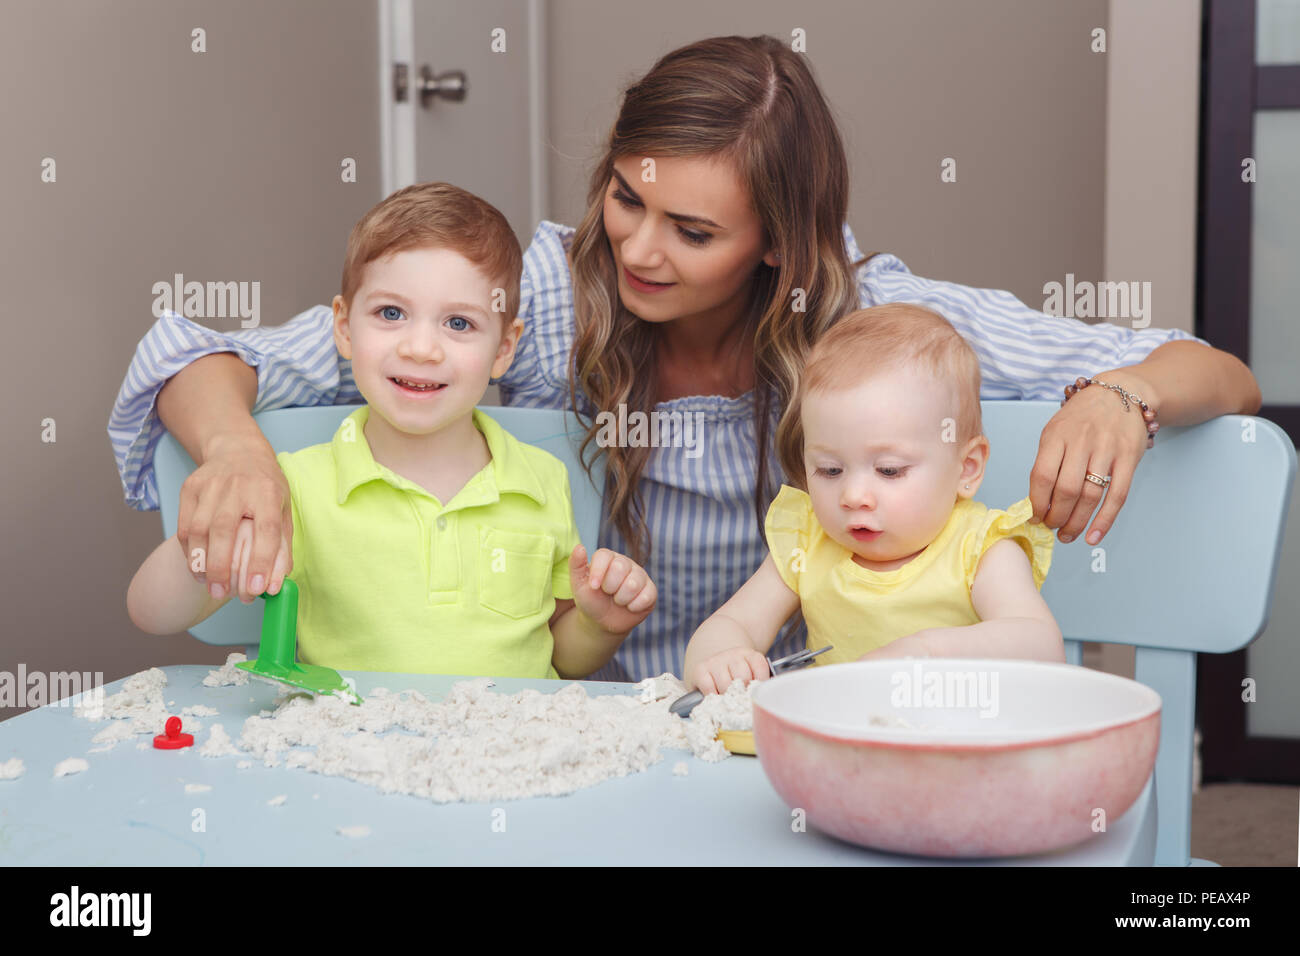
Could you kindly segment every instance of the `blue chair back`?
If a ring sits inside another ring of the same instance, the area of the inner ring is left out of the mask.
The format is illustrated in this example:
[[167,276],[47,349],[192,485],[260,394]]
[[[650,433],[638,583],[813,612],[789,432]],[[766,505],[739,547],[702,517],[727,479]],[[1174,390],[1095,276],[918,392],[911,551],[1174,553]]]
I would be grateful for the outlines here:
[[[1067,660],[1080,664],[1080,640],[1136,646],[1135,678],[1162,694],[1161,742],[1155,771],[1158,818],[1156,864],[1189,865],[1196,653],[1227,653],[1245,647],[1265,629],[1271,607],[1296,465],[1296,450],[1283,430],[1266,419],[1229,414],[1190,428],[1163,427],[1138,467],[1126,502],[1109,534],[1094,548],[1081,537],[1068,544],[1057,543],[1043,593],[1067,640]],[[1028,479],[1042,429],[1059,407],[1057,402],[983,402],[984,431],[991,445],[990,467],[977,497],[990,506],[1002,508],[1028,495]]]

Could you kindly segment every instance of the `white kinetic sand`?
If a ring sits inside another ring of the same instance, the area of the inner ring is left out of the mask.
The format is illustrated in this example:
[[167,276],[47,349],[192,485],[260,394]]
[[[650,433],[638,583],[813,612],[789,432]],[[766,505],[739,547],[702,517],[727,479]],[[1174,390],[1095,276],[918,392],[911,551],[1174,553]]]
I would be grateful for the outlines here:
[[240,752],[234,747],[229,736],[225,731],[223,725],[218,723],[211,726],[208,739],[199,748],[200,755],[204,757],[236,756]]
[[716,736],[719,730],[752,730],[752,683],[744,685],[737,681],[731,683],[723,694],[709,694],[693,709],[686,724],[686,733],[690,748],[695,754],[705,760],[714,761],[722,759],[730,753]]
[[[511,695],[495,692],[487,678],[456,682],[442,701],[433,701],[416,691],[396,693],[376,688],[359,707],[334,697],[293,694],[277,699],[275,708],[247,718],[236,744],[218,723],[199,750],[203,756],[252,755],[269,767],[281,765],[357,780],[384,792],[406,793],[439,802],[497,800],[563,794],[643,770],[663,759],[663,750],[687,750],[712,763],[730,756],[715,736],[719,729],[752,729],[750,688],[734,683],[724,695],[709,695],[685,721],[667,708],[686,690],[671,674],[637,684],[638,694],[589,696],[584,687],[573,682],[550,694],[530,689]],[[161,704],[165,675],[156,668],[128,678],[121,692],[105,701],[104,716],[131,720],[132,732],[159,732],[167,715]],[[233,665],[245,655],[233,653],[222,668],[208,673],[204,686],[243,684],[248,676]],[[195,706],[185,712],[206,715],[212,709]],[[680,762],[673,773],[688,769]]]
[[75,707],[75,716],[95,721],[110,719],[127,721],[132,733],[161,733],[169,713],[163,698],[163,689],[167,683],[165,674],[156,667],[128,677],[124,682],[121,690],[105,699],[91,699]]
[[689,749],[705,760],[718,761],[729,755],[714,738],[719,725],[735,730],[752,726],[745,686],[700,704],[700,717],[684,721],[667,710],[685,688],[672,677],[643,682],[639,696],[609,695],[590,697],[582,686],[573,683],[550,695],[529,689],[510,696],[494,692],[488,679],[457,682],[442,702],[431,701],[415,691],[397,694],[376,689],[359,708],[330,697],[291,696],[267,716],[249,717],[239,741],[240,749],[262,758],[268,766],[284,765],[364,782],[384,792],[402,792],[441,802],[494,800],[569,793],[604,780],[643,770],[662,759],[663,749]]
[[93,747],[87,752],[105,752],[113,749],[117,743],[135,736],[135,731],[132,720],[115,720],[92,737],[92,742],[101,746]]
[[415,692],[396,694],[376,689],[359,708],[332,697],[291,697],[270,716],[246,720],[239,747],[273,765],[279,763],[365,782],[384,792],[402,792],[441,802],[504,799],[563,794],[615,777],[642,770],[660,760],[663,747],[688,748],[682,720],[667,712],[667,702],[642,703],[637,697],[606,695],[593,698],[577,683],[550,694],[528,689],[512,696],[493,692],[487,678],[455,683],[445,700],[436,703]]
[[[93,747],[88,752],[93,753],[111,750],[119,743],[137,735],[147,734],[151,737],[165,732],[166,721],[172,714],[164,700],[163,691],[167,683],[166,675],[159,669],[152,668],[127,678],[118,692],[108,697],[89,696],[74,708],[75,716],[95,722],[111,721],[92,738]],[[193,734],[203,727],[194,716],[215,716],[219,712],[210,706],[196,705],[182,710],[182,732]]]
[[88,762],[81,758],[72,757],[64,760],[55,765],[53,772],[53,777],[60,777],[75,774],[86,771],[89,766]]
[[233,685],[240,686],[247,684],[250,676],[247,672],[237,668],[236,664],[247,660],[246,654],[238,652],[232,652],[228,656],[225,664],[218,670],[211,671],[203,680],[203,685],[210,687],[229,686]]
[[23,775],[25,771],[24,763],[21,758],[16,757],[0,763],[0,780],[13,780],[17,779]]

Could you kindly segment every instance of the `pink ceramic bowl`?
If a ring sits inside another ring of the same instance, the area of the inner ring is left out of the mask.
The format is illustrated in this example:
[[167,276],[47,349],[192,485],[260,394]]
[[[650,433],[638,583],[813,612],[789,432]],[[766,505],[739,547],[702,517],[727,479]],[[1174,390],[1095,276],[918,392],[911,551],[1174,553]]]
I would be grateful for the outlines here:
[[790,807],[804,809],[808,823],[841,839],[887,851],[944,857],[987,857],[1042,853],[1082,842],[1118,819],[1134,803],[1152,773],[1158,745],[1161,702],[1158,693],[1135,681],[1075,666],[1031,661],[927,659],[865,662],[808,668],[759,683],[753,690],[755,743],[759,761],[775,789]]

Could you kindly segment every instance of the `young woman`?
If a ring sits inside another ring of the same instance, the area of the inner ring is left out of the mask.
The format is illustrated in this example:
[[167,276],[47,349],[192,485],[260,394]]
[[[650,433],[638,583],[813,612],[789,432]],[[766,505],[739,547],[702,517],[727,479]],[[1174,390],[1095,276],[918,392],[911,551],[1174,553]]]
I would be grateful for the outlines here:
[[[588,452],[604,454],[607,479],[600,545],[642,562],[659,588],[660,604],[597,679],[636,679],[680,669],[689,636],[751,576],[766,556],[762,518],[783,477],[777,445],[798,423],[782,419],[807,351],[827,328],[851,310],[893,301],[917,302],[941,314],[970,342],[980,360],[984,399],[1056,399],[1081,375],[1137,394],[1165,425],[1188,425],[1225,413],[1254,413],[1262,400],[1253,376],[1240,361],[1181,331],[1098,325],[1044,315],[1005,293],[914,277],[897,257],[882,253],[863,259],[846,221],[848,166],[833,117],[803,57],[771,37],[705,39],[667,54],[628,91],[591,180],[586,214],[576,230],[542,221],[525,256],[520,310],[526,326],[514,364],[499,382],[504,403],[598,411],[680,412],[703,423],[698,447],[621,447],[603,444],[592,420]],[[145,336],[127,374],[109,425],[128,500],[138,508],[158,506],[151,454],[165,425],[200,464],[183,489],[178,532],[187,549],[205,547],[210,567],[228,567],[236,526],[245,514],[257,523],[251,593],[263,591],[289,521],[286,483],[249,410],[359,401],[349,364],[335,357],[328,306],[319,306],[278,327],[219,334],[168,313]],[[1148,440],[1148,422],[1112,388],[1080,389],[1046,425],[1028,483],[1035,514],[1068,543],[1093,519],[1087,540],[1093,544],[1111,528]],[[804,625],[797,616],[779,635],[773,655],[802,646]]]

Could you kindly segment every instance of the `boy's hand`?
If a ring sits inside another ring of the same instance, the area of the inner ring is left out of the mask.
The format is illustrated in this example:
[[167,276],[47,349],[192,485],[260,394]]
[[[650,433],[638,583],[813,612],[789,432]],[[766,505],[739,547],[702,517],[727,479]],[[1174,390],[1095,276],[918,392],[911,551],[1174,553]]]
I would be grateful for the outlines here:
[[[272,588],[259,587],[252,593],[276,593],[284,576],[292,570],[292,523],[290,490],[271,447],[259,433],[252,439],[240,436],[224,438],[205,449],[205,459],[182,484],[176,536],[187,559],[197,551],[205,555],[204,570],[195,570],[191,563],[191,575],[206,584],[213,599],[221,600],[231,594],[223,569],[236,566],[234,537],[244,516],[254,516],[256,547],[252,555],[253,576],[271,582]],[[284,560],[284,571],[277,573],[280,560]],[[241,591],[238,595],[242,601],[248,594]]]
[[700,662],[688,676],[687,687],[693,687],[703,693],[723,693],[733,681],[739,680],[747,683],[751,680],[770,678],[770,670],[765,655],[753,648],[734,647],[718,653]]
[[646,571],[627,557],[607,549],[598,549],[588,566],[586,549],[579,543],[570,556],[570,573],[575,602],[580,611],[606,631],[613,633],[626,633],[645,619],[657,603],[657,590]]
[[253,519],[244,517],[237,526],[229,578],[227,582],[231,596],[237,595],[242,604],[251,604],[263,591],[275,595],[280,589],[290,561],[289,543],[282,537],[269,583],[260,581],[255,584],[249,581],[249,573],[253,560],[253,544],[255,525]]

